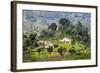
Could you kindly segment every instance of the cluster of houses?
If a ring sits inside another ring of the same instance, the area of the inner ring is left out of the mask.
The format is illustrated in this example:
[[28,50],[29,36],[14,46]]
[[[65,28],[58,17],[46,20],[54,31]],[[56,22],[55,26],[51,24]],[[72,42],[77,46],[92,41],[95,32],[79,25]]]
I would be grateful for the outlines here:
[[[47,49],[47,50],[50,54],[53,50],[53,48],[55,48],[54,44],[52,42],[48,41],[45,41],[41,40],[37,42],[39,46],[37,47],[43,46],[45,48],[37,48],[37,49],[40,54],[41,50],[46,49]],[[84,52],[88,51],[83,48],[79,49],[76,49],[78,50],[73,49],[75,47],[71,47],[73,48],[66,51],[72,52],[72,53],[78,51],[76,52],[80,54],[80,52],[83,52],[86,51]],[[63,38],[62,40],[59,40],[59,42],[67,44],[71,44],[71,40],[67,38]],[[57,52],[62,56],[63,56],[63,54],[65,51],[63,48],[60,48],[60,50],[59,48]]]
[[49,47],[55,48],[54,47],[53,43],[52,43],[48,41],[39,41],[39,43],[38,41],[39,45],[43,45],[45,49],[46,48],[50,48]]
[[[43,45],[44,48],[50,48],[50,47],[54,48],[54,44],[49,41],[45,41],[42,40],[38,41],[39,46],[40,45]],[[67,38],[64,38],[61,40],[58,41],[66,44],[70,44],[71,42],[71,40]]]

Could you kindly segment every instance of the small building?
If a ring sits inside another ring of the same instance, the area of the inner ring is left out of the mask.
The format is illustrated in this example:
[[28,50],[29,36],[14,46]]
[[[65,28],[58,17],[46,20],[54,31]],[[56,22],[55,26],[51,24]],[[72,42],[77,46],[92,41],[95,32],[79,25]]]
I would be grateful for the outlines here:
[[46,48],[52,47],[53,49],[54,47],[53,43],[49,42],[51,41],[40,41],[38,42],[41,46],[42,45]]
[[70,44],[71,42],[71,40],[67,38],[63,38],[63,39],[59,41],[62,42]]

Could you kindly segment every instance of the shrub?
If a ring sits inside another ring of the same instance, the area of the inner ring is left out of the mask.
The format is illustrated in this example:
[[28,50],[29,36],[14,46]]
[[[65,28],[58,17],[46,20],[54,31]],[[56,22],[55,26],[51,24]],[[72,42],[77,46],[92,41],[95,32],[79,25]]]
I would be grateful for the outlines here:
[[52,51],[53,53],[53,47],[49,47],[48,49],[47,47],[47,51],[50,55]]
[[58,50],[58,52],[60,55],[61,56],[65,55],[64,54],[64,50],[61,46]]

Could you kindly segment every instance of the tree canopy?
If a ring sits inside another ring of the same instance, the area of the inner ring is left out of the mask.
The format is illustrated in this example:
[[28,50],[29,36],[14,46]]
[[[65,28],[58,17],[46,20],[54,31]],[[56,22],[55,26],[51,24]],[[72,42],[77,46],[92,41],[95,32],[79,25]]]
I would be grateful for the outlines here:
[[47,28],[54,30],[58,29],[57,28],[57,24],[55,23],[51,23],[51,25]]

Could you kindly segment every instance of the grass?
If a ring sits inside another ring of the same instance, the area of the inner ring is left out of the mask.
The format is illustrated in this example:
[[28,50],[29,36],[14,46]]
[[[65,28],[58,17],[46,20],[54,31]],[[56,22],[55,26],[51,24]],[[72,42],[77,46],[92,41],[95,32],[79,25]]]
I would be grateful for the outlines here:
[[[86,59],[90,59],[91,57],[91,55],[90,50],[86,49],[84,49],[85,45],[82,44],[77,42],[73,45],[72,44],[68,44],[59,42],[56,40],[52,40],[52,42],[58,44],[58,47],[54,48],[53,47],[53,51],[50,55],[45,48],[43,51],[42,49],[41,53],[39,53],[37,52],[37,48],[29,48],[31,49],[26,51],[28,52],[23,53],[23,62],[33,62],[48,61],[54,61],[69,60],[77,60]],[[64,56],[59,56],[61,55],[57,52],[60,47],[64,48],[66,51],[65,53],[64,51]],[[70,50],[72,47],[74,47],[75,52],[72,53],[67,50]],[[82,49],[84,50],[81,50]]]

